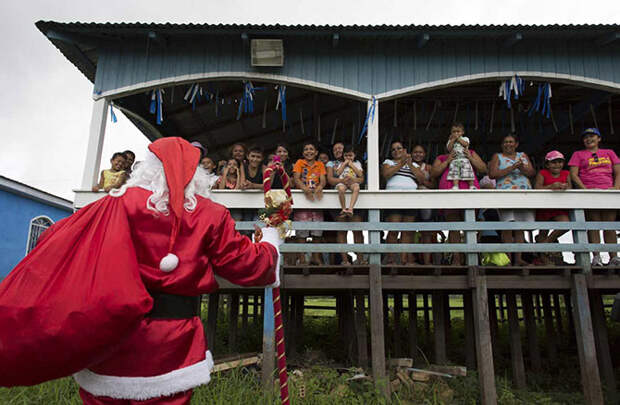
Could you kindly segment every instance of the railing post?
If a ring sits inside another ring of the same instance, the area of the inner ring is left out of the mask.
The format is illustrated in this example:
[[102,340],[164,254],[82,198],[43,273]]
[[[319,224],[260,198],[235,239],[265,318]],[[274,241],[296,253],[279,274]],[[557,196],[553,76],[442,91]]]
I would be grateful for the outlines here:
[[89,138],[81,186],[81,190],[91,190],[92,186],[98,182],[98,178],[101,160],[105,131],[106,126],[107,112],[109,105],[109,100],[104,97],[94,101],[89,131]]
[[[591,267],[590,254],[587,252],[577,252],[574,253],[577,265],[583,268],[584,272],[587,274],[591,273]],[[576,225],[584,224],[586,222],[585,213],[583,209],[571,209],[570,212],[570,218],[572,222]],[[572,231],[573,239],[573,243],[582,244],[588,244],[588,238],[587,231],[582,229],[577,231],[576,229]]]
[[[367,159],[368,177],[367,185],[369,191],[378,191],[380,182],[379,175],[379,168],[380,164],[379,159],[379,101],[375,100],[374,116],[369,118],[367,132],[367,145],[368,161]],[[367,112],[370,111],[373,101],[374,100],[369,100],[367,104]]]
[[[470,231],[466,231],[466,241],[467,245],[477,245],[477,231],[473,230],[468,230]],[[466,257],[467,261],[466,262],[468,266],[478,266],[478,252],[468,252]],[[465,222],[472,223],[476,223],[475,209],[466,209],[464,219],[465,217]]]
[[[381,382],[386,383],[385,388],[387,390],[385,363],[384,333],[383,322],[384,315],[383,310],[382,282],[381,273],[381,257],[380,253],[371,253],[369,256],[369,292],[371,343],[371,354],[373,375],[375,383]],[[379,244],[381,237],[381,231],[377,230],[369,231],[370,244]],[[380,221],[380,210],[372,209],[369,212],[369,222],[375,223]]]

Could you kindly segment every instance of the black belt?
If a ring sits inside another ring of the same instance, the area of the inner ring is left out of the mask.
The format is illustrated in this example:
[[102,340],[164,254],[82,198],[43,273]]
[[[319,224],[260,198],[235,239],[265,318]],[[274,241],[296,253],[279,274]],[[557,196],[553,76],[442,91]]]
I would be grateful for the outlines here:
[[200,316],[201,300],[201,296],[192,296],[192,297],[161,293],[149,292],[153,299],[153,306],[151,310],[146,316],[151,318],[162,319],[184,319],[191,318],[195,316]]

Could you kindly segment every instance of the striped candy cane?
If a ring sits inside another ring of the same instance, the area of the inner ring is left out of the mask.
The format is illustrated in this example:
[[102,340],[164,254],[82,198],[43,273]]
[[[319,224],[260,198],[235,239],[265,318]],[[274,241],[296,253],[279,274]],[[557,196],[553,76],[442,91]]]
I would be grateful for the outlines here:
[[[280,289],[278,287],[272,289],[275,324],[275,334],[277,361],[280,387],[280,393],[282,404],[287,405],[290,403],[288,388],[288,378],[286,366],[286,360],[284,334],[282,315],[282,307],[280,297]],[[292,204],[292,198],[289,177],[281,165],[274,164],[281,161],[278,157],[274,157],[274,163],[267,168],[263,175],[263,187],[266,198],[268,193],[271,189],[271,178],[274,171],[281,176],[282,184],[287,196],[287,203]],[[277,227],[285,222],[290,214],[290,208],[283,213],[278,213],[264,219],[268,225]],[[270,208],[267,203],[265,208]]]

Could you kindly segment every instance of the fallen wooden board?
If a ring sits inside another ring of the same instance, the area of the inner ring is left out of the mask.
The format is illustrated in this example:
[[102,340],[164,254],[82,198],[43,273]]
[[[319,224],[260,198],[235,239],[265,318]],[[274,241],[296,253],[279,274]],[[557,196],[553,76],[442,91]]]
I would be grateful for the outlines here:
[[411,358],[392,358],[394,359],[389,359],[388,366],[391,367],[412,367],[413,363],[413,359]]
[[413,381],[424,382],[426,382],[430,380],[431,375],[428,374],[428,373],[416,371],[411,371],[410,376]]
[[426,374],[429,376],[436,376],[448,378],[454,377],[450,374],[433,371],[415,368],[406,368],[407,371],[420,373],[422,374]]
[[240,367],[256,364],[260,362],[260,358],[257,354],[249,357],[237,359],[238,360],[223,361],[215,364],[212,370],[214,372],[218,372]]
[[465,377],[467,374],[467,368],[464,366],[455,366],[435,365],[431,365],[427,368],[432,371],[449,374],[455,376],[460,376]]

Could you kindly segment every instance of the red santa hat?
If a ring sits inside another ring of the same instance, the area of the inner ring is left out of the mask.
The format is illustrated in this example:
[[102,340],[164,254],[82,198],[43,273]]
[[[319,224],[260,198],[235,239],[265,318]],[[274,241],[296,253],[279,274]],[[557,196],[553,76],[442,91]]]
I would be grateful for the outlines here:
[[184,209],[185,189],[193,177],[199,162],[200,156],[200,151],[184,139],[177,137],[168,137],[159,139],[149,145],[148,149],[162,162],[169,192],[169,209],[172,215],[172,229],[168,249],[168,253],[160,262],[160,269],[167,272],[174,270],[177,266],[180,259],[172,253],[175,241],[178,234],[182,216]]

